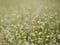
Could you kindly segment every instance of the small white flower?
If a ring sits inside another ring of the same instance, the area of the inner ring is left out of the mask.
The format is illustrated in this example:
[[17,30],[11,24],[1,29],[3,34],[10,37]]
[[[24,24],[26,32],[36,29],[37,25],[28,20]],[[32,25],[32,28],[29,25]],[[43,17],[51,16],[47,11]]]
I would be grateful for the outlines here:
[[28,39],[31,39],[31,37],[28,37]]
[[46,38],[46,41],[48,41],[48,38]]
[[4,22],[3,18],[2,20],[1,18],[1,22]]
[[42,41],[41,40],[43,39],[39,37],[38,36],[38,40]]
[[1,45],[2,45],[1,41],[0,44]]
[[57,23],[60,23],[59,19],[58,21],[57,19]]
[[57,33],[60,33],[58,32],[60,31],[56,30]]
[[38,21],[36,22],[40,24],[41,21]]
[[51,36],[49,35],[46,36],[47,38]]
[[34,39],[37,40],[37,38]]
[[41,35],[42,33],[43,32],[39,32],[38,35]]
[[32,26],[32,28],[36,28],[36,26]]
[[31,45],[35,45],[33,42]]
[[14,25],[13,24],[14,28],[18,28],[16,27],[18,26]]
[[23,25],[19,25],[22,27],[19,27],[23,29],[24,26]]
[[23,33],[23,30],[20,30],[21,33]]
[[57,38],[60,39],[60,34],[59,35],[58,33]]
[[30,40],[33,41],[33,39]]
[[46,9],[48,9],[48,6],[43,7]]
[[17,26],[20,26],[20,24],[17,24]]
[[25,45],[29,45],[29,42],[25,42]]
[[35,33],[31,33],[32,37],[33,36],[37,35]]
[[35,31],[35,33],[38,33],[38,31]]
[[28,18],[26,16],[25,20],[28,21]]
[[38,44],[39,43],[42,41],[38,40]]
[[21,41],[21,39],[19,42],[20,45]]
[[18,34],[17,30],[15,34],[18,35]]
[[50,44],[46,44],[44,45],[48,45]]

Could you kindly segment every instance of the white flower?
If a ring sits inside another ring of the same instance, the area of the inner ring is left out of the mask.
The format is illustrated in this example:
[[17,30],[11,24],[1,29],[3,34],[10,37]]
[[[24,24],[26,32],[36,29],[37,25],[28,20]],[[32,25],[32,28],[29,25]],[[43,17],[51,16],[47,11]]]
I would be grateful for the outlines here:
[[21,40],[19,40],[19,45],[21,42]]
[[38,40],[42,41],[41,40],[43,39],[39,37],[38,36]]
[[2,45],[1,41],[0,44],[1,45]]
[[46,41],[48,41],[48,38],[46,38]]
[[39,32],[38,35],[41,35],[42,33],[43,32]]
[[25,45],[29,45],[29,42],[25,42]]
[[42,41],[38,40],[38,44],[39,43]]
[[2,20],[1,18],[1,22],[4,22],[3,18]]
[[33,41],[33,39],[30,40]]
[[23,25],[19,25],[22,27],[19,28],[23,29],[24,26]]
[[13,24],[14,28],[18,28],[16,27],[18,26],[14,25]]
[[32,26],[32,28],[36,28],[36,26]]
[[60,39],[60,34],[59,35],[58,33],[57,38]]
[[17,24],[17,26],[20,26],[20,24]]
[[39,15],[36,15],[35,18],[39,17]]
[[31,45],[35,45],[33,42]]
[[42,25],[37,26],[42,29],[44,29]]
[[51,36],[49,35],[46,36],[47,38]]
[[28,39],[31,39],[31,37],[28,37]]
[[38,33],[38,31],[35,31],[35,33]]
[[58,29],[57,31],[56,29],[56,33],[59,33]]
[[21,33],[23,33],[23,30],[20,30]]
[[41,21],[38,21],[36,22],[40,24]]
[[33,22],[35,22],[35,19],[32,19],[32,22],[34,24]]
[[46,9],[48,9],[48,6],[43,7]]
[[31,33],[32,37],[33,36],[37,35],[35,33]]
[[37,40],[37,38],[34,39]]
[[28,21],[28,18],[26,16],[25,20]]
[[17,30],[15,34],[18,35],[18,34]]
[[44,45],[48,45],[50,44],[46,44]]
[[57,23],[60,23],[59,19],[58,21],[57,19]]

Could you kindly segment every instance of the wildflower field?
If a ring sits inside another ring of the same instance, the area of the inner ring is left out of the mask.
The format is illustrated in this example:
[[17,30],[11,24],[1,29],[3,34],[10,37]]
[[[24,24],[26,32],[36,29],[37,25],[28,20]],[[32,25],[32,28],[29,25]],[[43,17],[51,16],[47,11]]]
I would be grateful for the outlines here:
[[0,45],[60,45],[60,0],[0,0]]

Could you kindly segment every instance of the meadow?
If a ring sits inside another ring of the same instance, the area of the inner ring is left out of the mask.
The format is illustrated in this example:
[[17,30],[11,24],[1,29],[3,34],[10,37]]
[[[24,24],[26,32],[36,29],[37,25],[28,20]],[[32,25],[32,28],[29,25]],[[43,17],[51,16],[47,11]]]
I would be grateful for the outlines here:
[[0,0],[0,45],[60,45],[60,4],[59,6],[60,2],[59,0]]

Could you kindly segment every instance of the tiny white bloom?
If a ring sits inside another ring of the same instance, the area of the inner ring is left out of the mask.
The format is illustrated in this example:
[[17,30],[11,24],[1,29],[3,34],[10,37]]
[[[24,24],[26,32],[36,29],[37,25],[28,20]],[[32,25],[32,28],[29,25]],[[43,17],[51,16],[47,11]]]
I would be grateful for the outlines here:
[[25,45],[29,45],[29,42],[25,42]]
[[35,33],[38,33],[38,31],[35,31]]
[[60,39],[60,34],[59,35],[58,33],[57,38]]
[[32,36],[35,36],[35,33],[31,33]]
[[31,45],[35,45],[33,42]]
[[42,33],[43,32],[39,32],[38,35],[41,35]]
[[50,44],[46,44],[44,45],[48,45]]

